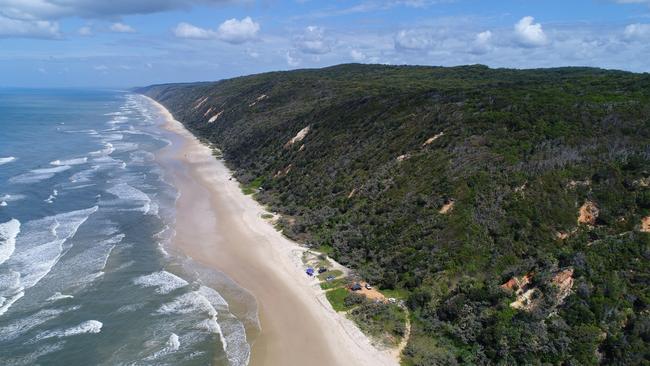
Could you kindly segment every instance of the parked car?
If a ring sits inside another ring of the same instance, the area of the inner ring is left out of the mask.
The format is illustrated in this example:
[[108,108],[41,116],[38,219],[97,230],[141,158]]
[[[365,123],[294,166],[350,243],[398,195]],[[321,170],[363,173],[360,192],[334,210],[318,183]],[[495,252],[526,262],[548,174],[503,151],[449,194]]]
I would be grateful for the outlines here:
[[367,290],[371,290],[372,288],[372,286],[367,283],[366,282],[365,287]]

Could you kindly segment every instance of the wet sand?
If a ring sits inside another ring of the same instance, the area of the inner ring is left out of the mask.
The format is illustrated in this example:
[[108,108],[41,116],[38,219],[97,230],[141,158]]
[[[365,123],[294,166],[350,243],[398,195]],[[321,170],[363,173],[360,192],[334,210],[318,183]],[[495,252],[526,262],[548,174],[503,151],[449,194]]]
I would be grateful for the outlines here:
[[284,237],[260,216],[266,211],[255,201],[242,193],[237,182],[223,162],[213,157],[210,148],[201,143],[163,107],[152,100],[158,106],[166,120],[164,128],[177,136],[170,146],[160,151],[157,157],[180,195],[176,205],[176,235],[172,244],[175,249],[201,263],[224,273],[240,286],[248,290],[257,299],[261,331],[252,340],[252,351],[250,365],[288,366],[295,365],[366,365],[370,366],[397,365],[397,361],[390,352],[377,350],[351,321],[334,311],[314,281],[304,274],[300,258],[305,249]]

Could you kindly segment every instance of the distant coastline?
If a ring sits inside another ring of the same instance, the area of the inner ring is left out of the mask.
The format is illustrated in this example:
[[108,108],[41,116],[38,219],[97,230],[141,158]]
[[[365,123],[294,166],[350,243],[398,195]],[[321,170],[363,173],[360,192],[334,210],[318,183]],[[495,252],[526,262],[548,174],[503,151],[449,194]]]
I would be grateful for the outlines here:
[[158,159],[171,177],[180,194],[177,204],[176,236],[173,243],[176,248],[203,264],[223,272],[252,293],[258,300],[261,332],[252,339],[251,365],[397,365],[396,355],[387,350],[380,350],[371,345],[371,341],[348,319],[334,311],[322,292],[302,271],[300,259],[306,249],[287,239],[261,218],[266,212],[256,201],[242,193],[238,183],[224,164],[212,155],[212,150],[197,139],[160,104],[151,99],[167,120],[164,128],[182,137],[182,145],[169,148],[159,154]]

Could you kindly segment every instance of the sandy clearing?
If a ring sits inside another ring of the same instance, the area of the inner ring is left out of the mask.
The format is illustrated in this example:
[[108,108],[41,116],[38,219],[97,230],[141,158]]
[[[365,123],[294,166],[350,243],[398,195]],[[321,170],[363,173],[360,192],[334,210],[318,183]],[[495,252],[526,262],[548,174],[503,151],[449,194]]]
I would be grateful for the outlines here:
[[219,112],[213,116],[208,120],[208,123],[212,123],[214,122],[221,116],[224,111],[223,110]]
[[595,225],[597,218],[599,214],[599,210],[595,203],[591,201],[585,201],[585,203],[580,207],[579,212],[579,216],[577,220],[579,224]]
[[300,142],[305,138],[310,131],[310,126],[307,126],[301,130],[291,139],[283,146],[286,148],[288,148],[294,145],[295,143]]
[[429,145],[444,135],[444,132],[441,132],[431,137],[425,141],[422,145],[422,147]]

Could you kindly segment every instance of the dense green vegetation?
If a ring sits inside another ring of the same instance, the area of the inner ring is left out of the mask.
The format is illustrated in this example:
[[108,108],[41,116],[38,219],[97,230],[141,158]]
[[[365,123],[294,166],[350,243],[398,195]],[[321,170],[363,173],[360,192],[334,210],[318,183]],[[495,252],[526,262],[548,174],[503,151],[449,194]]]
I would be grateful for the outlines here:
[[364,333],[371,335],[375,339],[387,346],[393,347],[398,345],[401,340],[405,335],[405,319],[406,315],[405,310],[396,305],[379,302],[374,302],[367,300],[361,294],[362,298],[361,304],[350,311],[350,316]]
[[[504,364],[557,365],[650,364],[650,234],[639,231],[641,220],[650,213],[650,75],[585,68],[526,70],[490,69],[481,65],[449,68],[368,65],[344,65],[323,69],[261,74],[211,83],[160,85],[140,90],[168,107],[188,128],[218,146],[241,183],[259,189],[256,198],[283,216],[278,223],[287,235],[313,248],[324,248],[337,260],[356,269],[371,282],[406,297],[412,319],[412,333],[403,357],[405,365]],[[510,305],[521,293],[501,287],[507,280],[530,274],[531,281],[522,291],[532,290],[531,306],[517,310]],[[588,200],[599,209],[593,224],[577,224],[579,208]],[[559,273],[573,270],[566,294],[556,281]],[[448,213],[439,213],[442,206],[453,201],[453,208]],[[289,142],[308,126],[306,135]],[[345,308],[343,293],[336,300]]]

